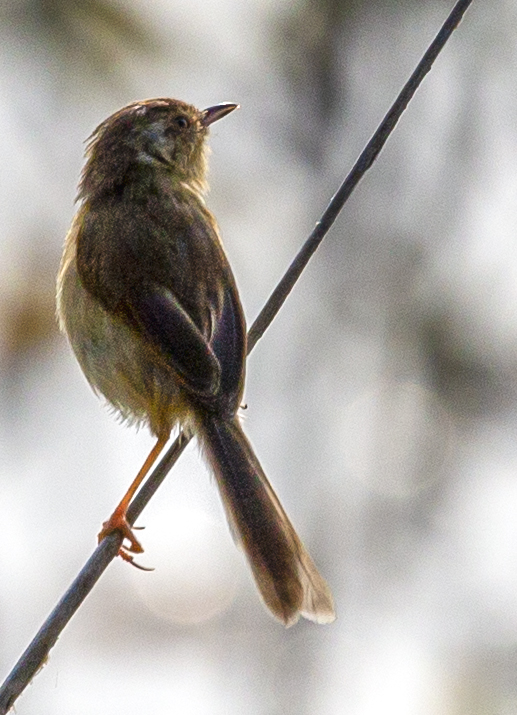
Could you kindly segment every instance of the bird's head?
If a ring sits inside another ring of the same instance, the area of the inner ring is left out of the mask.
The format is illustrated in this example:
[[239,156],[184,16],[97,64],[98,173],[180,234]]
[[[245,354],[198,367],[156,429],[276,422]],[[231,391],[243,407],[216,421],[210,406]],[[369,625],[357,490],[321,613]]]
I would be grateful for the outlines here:
[[116,112],[99,125],[90,137],[87,150],[87,160],[80,184],[79,197],[84,198],[113,190],[150,168],[168,172],[173,180],[187,184],[197,191],[203,191],[205,187],[206,161],[206,139],[210,125],[238,107],[235,103],[224,103],[200,110],[182,101],[165,98],[158,98],[133,103]]

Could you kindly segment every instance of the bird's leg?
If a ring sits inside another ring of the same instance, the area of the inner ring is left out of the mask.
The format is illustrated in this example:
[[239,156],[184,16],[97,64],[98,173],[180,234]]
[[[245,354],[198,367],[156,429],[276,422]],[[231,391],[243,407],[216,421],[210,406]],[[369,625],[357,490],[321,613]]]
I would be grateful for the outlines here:
[[134,533],[132,528],[127,521],[127,510],[132,499],[137,490],[155,462],[168,440],[169,436],[168,434],[159,437],[123,498],[107,521],[103,523],[102,529],[97,537],[99,543],[110,534],[116,531],[120,531],[125,539],[131,544],[126,547],[121,547],[119,554],[123,559],[131,563],[138,568],[143,568],[134,563],[132,553],[143,553],[144,550]]

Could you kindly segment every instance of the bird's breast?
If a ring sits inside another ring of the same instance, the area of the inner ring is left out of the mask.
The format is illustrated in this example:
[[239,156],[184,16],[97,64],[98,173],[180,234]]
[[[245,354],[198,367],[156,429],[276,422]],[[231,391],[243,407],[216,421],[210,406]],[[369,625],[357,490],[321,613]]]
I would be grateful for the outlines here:
[[96,393],[102,394],[121,416],[130,423],[147,424],[155,435],[159,435],[170,432],[175,423],[188,421],[189,408],[173,370],[153,354],[137,332],[128,326],[119,318],[110,314],[84,288],[78,274],[74,257],[65,250],[58,281],[58,313],[61,327],[67,335],[75,355],[88,381]]

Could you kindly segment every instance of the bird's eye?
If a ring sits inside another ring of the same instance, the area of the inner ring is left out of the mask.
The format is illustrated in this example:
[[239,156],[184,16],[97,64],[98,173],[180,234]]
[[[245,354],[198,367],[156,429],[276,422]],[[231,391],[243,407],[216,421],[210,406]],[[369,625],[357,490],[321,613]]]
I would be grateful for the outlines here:
[[182,129],[186,129],[189,125],[188,119],[183,116],[178,117],[174,119],[174,124],[177,128]]

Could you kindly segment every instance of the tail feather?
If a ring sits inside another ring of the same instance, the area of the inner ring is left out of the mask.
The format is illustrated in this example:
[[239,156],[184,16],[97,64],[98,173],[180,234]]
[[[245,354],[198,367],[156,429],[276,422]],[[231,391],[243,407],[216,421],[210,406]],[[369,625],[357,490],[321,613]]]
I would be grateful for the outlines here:
[[335,617],[332,598],[329,587],[318,571],[295,531],[265,475],[237,419],[225,420],[213,414],[204,418],[199,430],[203,446],[214,472],[235,538],[242,545],[263,600],[274,616],[288,626],[294,624],[301,616],[318,623],[330,623]]

